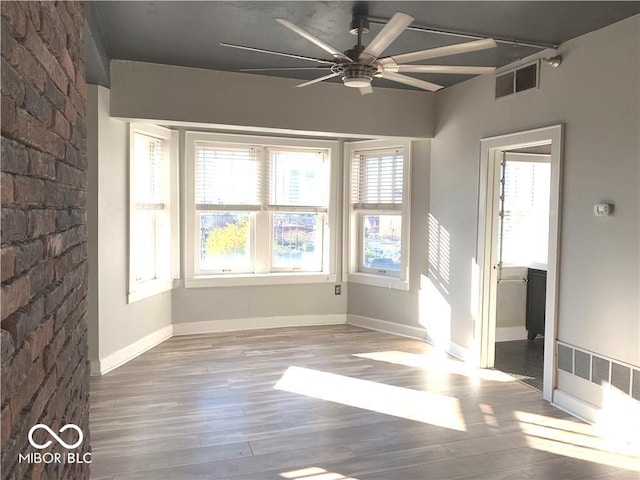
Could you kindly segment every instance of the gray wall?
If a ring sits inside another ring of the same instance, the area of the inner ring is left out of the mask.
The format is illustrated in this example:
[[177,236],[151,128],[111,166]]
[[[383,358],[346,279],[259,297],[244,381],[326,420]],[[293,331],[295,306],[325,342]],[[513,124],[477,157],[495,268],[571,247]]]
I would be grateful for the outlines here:
[[[295,90],[296,80],[135,62],[113,61],[111,67],[111,115],[120,117],[207,124],[210,129],[221,125],[236,126],[246,132],[258,130],[290,130],[347,136],[431,136],[433,129],[433,95],[421,92],[378,88],[373,95],[364,96],[341,85],[324,84]],[[307,284],[240,287],[180,288],[173,291],[172,310],[174,324],[248,318],[343,314],[347,313],[347,293],[345,288],[341,296],[334,295],[333,284]],[[418,178],[428,178],[428,148],[419,168]],[[415,191],[420,203],[426,202],[426,185],[424,181]],[[342,211],[339,207],[338,230],[342,230]],[[368,293],[363,304],[368,303]]]
[[349,284],[348,307],[348,314],[356,315],[419,327],[424,327],[420,320],[420,286],[423,281],[422,277],[427,275],[428,216],[429,205],[430,140],[424,140],[413,143],[412,153],[411,188],[411,218],[409,282],[409,291],[396,290],[353,283]]
[[[448,300],[451,307],[451,338],[459,345],[470,347],[474,323],[471,316],[471,263],[476,254],[479,148],[480,138],[561,123],[566,124],[565,136],[559,288],[559,339],[595,352],[636,365],[640,364],[639,245],[640,69],[640,17],[637,16],[566,43],[560,50],[564,57],[562,65],[556,70],[543,63],[540,77],[541,89],[497,101],[493,99],[493,76],[482,76],[438,93],[436,103],[437,130],[432,145],[430,210],[451,235],[451,280]],[[593,205],[602,201],[615,203],[615,214],[608,218],[594,218]]]
[[[128,160],[128,123],[109,117],[109,89],[90,84],[88,94],[89,111],[94,113],[88,120],[88,131],[97,133],[97,151],[93,148],[88,151],[90,166],[97,166],[97,189],[90,189],[88,218],[92,218],[89,225],[98,230],[92,233],[92,239],[97,238],[97,249],[93,246],[90,252],[92,266],[97,266],[97,278],[90,286],[90,297],[97,300],[97,309],[92,310],[89,327],[90,355],[92,360],[101,360],[152,333],[171,324],[171,291],[130,304],[127,303],[128,265],[128,186],[129,165]],[[96,276],[95,270],[91,278]]]
[[[311,285],[186,289],[173,290],[171,302],[161,295],[156,315],[169,305],[174,323],[266,316],[347,313],[415,326],[427,326],[427,330],[462,348],[472,347],[475,303],[472,268],[476,255],[478,196],[479,150],[480,138],[561,123],[566,124],[562,216],[559,315],[559,339],[619,360],[639,365],[639,264],[639,130],[640,16],[573,40],[561,48],[565,60],[559,69],[542,64],[541,89],[497,101],[493,99],[493,75],[478,77],[435,94],[435,132],[432,94],[378,89],[373,96],[362,97],[338,85],[318,85],[316,89],[291,90],[292,80],[118,61],[112,64],[111,113],[115,116],[182,122],[186,121],[270,129],[315,131],[358,136],[436,136],[431,142],[423,142],[415,149],[412,171],[411,275],[409,292],[350,284],[347,296],[334,297],[332,285]],[[108,189],[110,198],[119,197],[109,212],[127,212],[122,188],[127,175],[119,153],[112,158],[104,154],[113,169]],[[616,203],[615,214],[609,218],[594,218],[592,206],[601,200]],[[109,265],[104,275],[110,282],[126,282],[124,265]],[[118,138],[125,133],[117,119],[108,122]],[[437,227],[438,241],[429,245],[429,232]],[[128,322],[115,321],[109,335]],[[335,114],[339,106],[341,112],[362,111],[362,115]],[[123,219],[116,219],[116,232],[126,224]],[[122,305],[114,310],[123,313],[132,308]],[[448,321],[441,325],[443,309]],[[119,149],[122,139],[110,145]],[[245,103],[256,108],[236,108]],[[115,283],[109,288],[124,290]],[[138,319],[148,314],[136,312]]]
[[341,84],[325,83],[298,89],[293,87],[301,81],[282,78],[126,61],[111,61],[111,114],[116,117],[205,123],[211,126],[218,125],[249,127],[372,136],[432,137],[433,131],[433,94],[425,92],[379,88],[372,94],[364,96],[356,89],[346,88]]
[[326,315],[346,313],[346,291],[343,291],[341,296],[334,295],[334,284],[311,284],[229,287],[201,288],[180,288],[173,291],[173,324],[220,320],[254,318],[259,317],[280,317],[304,315]]

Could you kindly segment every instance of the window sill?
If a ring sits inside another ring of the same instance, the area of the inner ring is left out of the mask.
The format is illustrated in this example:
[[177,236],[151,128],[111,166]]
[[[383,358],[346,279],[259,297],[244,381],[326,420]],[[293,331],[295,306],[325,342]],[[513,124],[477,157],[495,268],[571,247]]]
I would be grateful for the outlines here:
[[185,288],[229,287],[242,286],[271,285],[303,284],[320,283],[336,283],[336,274],[318,273],[295,273],[287,272],[285,273],[253,274],[219,275],[212,275],[200,276],[185,280]]
[[134,303],[160,294],[169,291],[178,286],[178,280],[153,280],[136,285],[134,290],[128,293],[128,304]]
[[378,287],[405,291],[409,291],[409,282],[398,278],[381,275],[357,272],[358,273],[350,273],[346,275],[346,281],[350,283],[355,283]]

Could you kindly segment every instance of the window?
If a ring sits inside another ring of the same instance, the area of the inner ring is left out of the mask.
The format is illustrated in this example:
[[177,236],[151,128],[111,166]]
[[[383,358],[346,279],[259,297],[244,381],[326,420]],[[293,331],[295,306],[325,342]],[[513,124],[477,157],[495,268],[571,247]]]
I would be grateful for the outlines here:
[[130,127],[130,220],[129,303],[172,288],[172,282],[176,272],[177,224],[176,191],[177,183],[172,171],[177,166],[174,151],[175,144],[170,130],[150,125],[132,125]]
[[197,272],[202,273],[244,273],[253,271],[253,245],[252,236],[255,225],[253,213],[261,210],[261,166],[258,156],[258,147],[238,145],[228,146],[205,142],[195,142],[195,196],[197,223],[199,236],[198,241]]
[[504,178],[504,209],[500,253],[501,251],[501,262],[508,265],[523,266],[538,266],[547,264],[549,223],[550,182],[551,164],[546,162],[514,161],[505,161]]
[[329,153],[325,150],[306,150],[278,147],[267,148],[269,171],[269,190],[270,196],[268,209],[272,211],[271,218],[271,271],[298,271],[319,272],[323,271],[323,248],[324,228],[327,223],[328,199],[330,182],[329,173]]
[[271,283],[288,283],[287,276],[297,276],[298,281],[335,281],[335,261],[333,257],[335,234],[331,226],[335,216],[332,201],[332,160],[337,150],[337,142],[332,142],[187,132],[187,227],[188,243],[187,286],[236,285]]
[[350,237],[350,243],[347,275],[350,281],[394,288],[406,289],[408,276],[409,199],[410,143],[406,142],[395,144],[381,141],[353,143],[348,150],[350,161],[350,199],[348,217]]

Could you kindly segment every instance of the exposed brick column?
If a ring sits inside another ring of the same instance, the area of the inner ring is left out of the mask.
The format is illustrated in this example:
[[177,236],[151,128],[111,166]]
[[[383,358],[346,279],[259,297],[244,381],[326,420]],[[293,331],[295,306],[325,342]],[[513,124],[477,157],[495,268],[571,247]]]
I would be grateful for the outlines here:
[[[89,452],[88,405],[87,294],[85,106],[86,90],[84,75],[85,52],[82,37],[84,22],[84,4],[79,2],[23,2],[1,1],[1,91],[2,95],[1,130],[1,357],[1,445],[2,479],[13,478],[81,479],[89,477],[89,465],[80,463],[31,463],[19,460],[19,454],[52,452],[67,455],[67,451],[55,441],[45,450],[36,450],[28,442],[28,430],[37,423],[47,424],[56,432],[67,423],[77,424],[85,433],[85,441],[76,452]],[[40,443],[53,439],[41,430],[36,437]],[[78,437],[68,436],[71,443]]]

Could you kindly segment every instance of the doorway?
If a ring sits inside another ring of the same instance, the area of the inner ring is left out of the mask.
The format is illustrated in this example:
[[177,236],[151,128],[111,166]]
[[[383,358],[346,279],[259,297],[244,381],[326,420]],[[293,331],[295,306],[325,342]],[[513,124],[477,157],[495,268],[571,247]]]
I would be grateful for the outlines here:
[[560,186],[563,125],[557,125],[540,129],[488,138],[481,140],[480,185],[477,255],[480,293],[480,306],[475,337],[478,341],[480,365],[486,368],[494,368],[496,359],[496,348],[498,301],[498,284],[506,279],[503,260],[505,244],[501,244],[501,228],[506,227],[500,216],[504,198],[502,189],[506,156],[522,154],[544,154],[546,162],[550,165],[546,243],[546,283],[542,310],[544,314],[543,327],[536,333],[545,333],[538,341],[543,351],[543,375],[542,390],[544,399],[551,402],[555,383],[556,364],[555,345],[557,326],[557,286],[559,259],[558,255],[560,219]]
[[498,244],[495,352],[494,368],[509,374],[524,383],[542,391],[544,352],[546,278],[547,274],[550,186],[551,163],[550,158],[550,143],[533,147],[503,151],[501,160],[498,207]]

